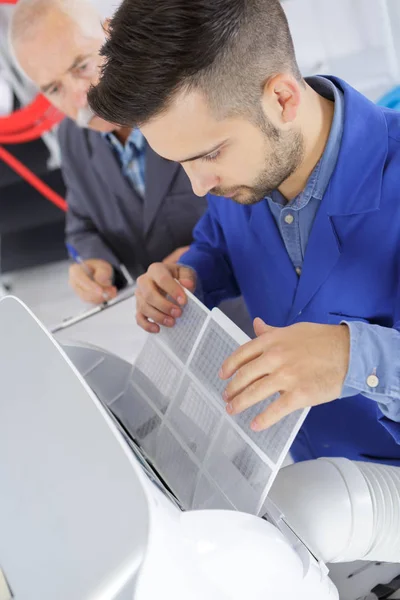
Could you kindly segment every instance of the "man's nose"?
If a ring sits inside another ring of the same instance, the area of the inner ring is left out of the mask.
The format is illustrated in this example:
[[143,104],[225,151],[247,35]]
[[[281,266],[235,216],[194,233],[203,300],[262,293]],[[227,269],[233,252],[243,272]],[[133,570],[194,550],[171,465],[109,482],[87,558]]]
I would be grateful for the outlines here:
[[184,168],[191,182],[192,187],[193,191],[197,196],[202,197],[211,191],[211,190],[219,185],[219,178],[214,174],[200,168],[196,165],[184,165]]
[[71,84],[70,100],[73,105],[75,109],[79,109],[87,107],[87,96],[90,85],[87,81],[81,80],[80,81],[76,81]]

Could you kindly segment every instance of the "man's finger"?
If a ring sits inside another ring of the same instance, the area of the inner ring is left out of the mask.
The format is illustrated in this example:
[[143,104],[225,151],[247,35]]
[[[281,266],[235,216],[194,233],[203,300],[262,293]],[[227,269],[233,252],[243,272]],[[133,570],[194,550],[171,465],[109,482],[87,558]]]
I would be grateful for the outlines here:
[[141,310],[147,305],[152,307],[161,313],[166,317],[179,318],[182,314],[182,309],[173,302],[167,299],[157,286],[154,281],[144,275],[145,278],[138,280],[138,286],[136,292],[136,296],[139,300]]
[[192,292],[194,292],[194,291],[196,287],[196,283],[193,279],[181,278],[180,276],[179,281],[179,283],[185,288]]
[[103,266],[98,266],[94,272],[93,277],[94,281],[103,287],[112,287],[112,278],[113,274],[107,264]]
[[273,327],[268,325],[260,318],[256,318],[253,323],[254,331],[257,337],[270,332],[275,328]]
[[148,332],[151,333],[157,333],[160,331],[160,327],[156,324],[149,321],[141,312],[137,312],[136,317],[137,324],[143,329]]
[[251,429],[254,431],[262,431],[276,424],[282,419],[302,407],[296,392],[287,392],[282,394],[275,400],[259,415],[251,422]]
[[259,403],[280,391],[280,386],[279,375],[268,375],[256,381],[239,394],[232,400],[228,402],[226,409],[229,414],[235,415],[240,413],[252,406]]
[[115,287],[102,287],[95,284],[92,286],[80,286],[80,280],[77,284],[80,289],[82,289],[87,296],[91,298],[88,302],[95,303],[102,303],[110,300],[117,295],[117,291]]
[[141,293],[140,290],[137,290],[136,295],[138,312],[142,314],[148,319],[150,319],[155,322],[166,327],[173,327],[175,324],[175,319],[167,314],[164,313],[158,310],[146,302]]
[[[148,272],[149,279],[152,279],[158,288],[166,295],[174,299],[180,306],[184,306],[187,302],[186,295],[182,286],[175,280],[175,276],[178,276],[179,272],[179,267],[170,266],[174,272],[173,274],[165,265],[157,263],[150,266]],[[159,308],[158,304],[156,307]]]
[[104,300],[102,294],[97,294],[90,291],[89,292],[85,289],[81,288],[77,282],[70,282],[71,287],[83,302],[93,304],[101,304]]
[[178,274],[177,278],[184,287],[192,292],[195,290],[197,281],[197,274],[192,268],[178,265]]
[[86,275],[82,269],[80,269],[71,273],[70,281],[70,285],[75,289],[79,288],[83,292],[88,296],[99,302],[104,301],[103,295],[104,289],[98,284],[93,281]]
[[227,359],[223,363],[219,374],[220,378],[224,380],[228,379],[234,375],[234,373],[244,365],[257,358],[265,351],[268,349],[265,338],[256,338],[240,347]]
[[248,386],[252,385],[258,380],[267,375],[270,375],[275,372],[282,366],[282,360],[278,354],[271,352],[270,358],[268,353],[264,353],[240,368],[227,386],[223,395],[223,397],[226,402],[231,401],[238,395],[242,393],[246,393]]

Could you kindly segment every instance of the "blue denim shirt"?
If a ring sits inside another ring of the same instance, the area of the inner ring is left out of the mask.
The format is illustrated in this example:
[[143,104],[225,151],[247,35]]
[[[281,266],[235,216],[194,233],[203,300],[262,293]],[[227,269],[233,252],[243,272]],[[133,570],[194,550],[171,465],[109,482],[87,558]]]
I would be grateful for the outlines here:
[[142,199],[144,198],[145,192],[146,144],[145,139],[141,132],[137,129],[133,129],[124,146],[113,133],[102,134],[112,148],[121,166],[123,174],[131,183]]
[[[313,77],[306,80],[317,92],[335,103],[334,114],[330,134],[323,155],[311,174],[304,190],[295,198],[289,202],[276,189],[267,200],[297,274],[301,277],[301,270],[308,241],[314,220],[336,164],[340,148],[344,123],[344,95],[331,81],[321,77]],[[380,370],[385,370],[385,365],[396,359],[400,362],[400,334],[397,330],[373,326],[363,322],[345,322],[350,331],[351,348],[350,365],[342,392],[342,398],[361,393],[367,397],[378,402],[383,413],[389,418],[395,421],[400,421],[400,402],[384,397],[397,382],[387,382],[387,389],[380,386],[374,389],[368,386],[365,374],[371,372],[371,365],[380,365]]]
[[274,190],[271,196],[267,200],[284,242],[288,253],[299,276],[300,275],[308,240],[314,220],[334,169],[339,153],[344,124],[344,100],[343,93],[336,88],[329,80],[318,77],[313,77],[308,80],[313,86],[316,91],[325,97],[335,102],[335,109],[329,137],[323,155],[311,174],[305,188],[299,195],[289,202],[283,196],[278,190]]

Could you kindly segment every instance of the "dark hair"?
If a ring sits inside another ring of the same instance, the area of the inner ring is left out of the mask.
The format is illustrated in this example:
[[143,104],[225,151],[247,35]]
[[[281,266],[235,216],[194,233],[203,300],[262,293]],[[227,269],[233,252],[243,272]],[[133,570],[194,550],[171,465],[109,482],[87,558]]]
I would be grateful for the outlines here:
[[127,126],[141,125],[165,111],[177,93],[184,89],[198,88],[204,91],[212,107],[224,114],[252,110],[259,105],[263,84],[272,75],[284,72],[290,73],[301,81],[287,20],[279,0],[124,0],[110,23],[109,38],[100,52],[105,58],[100,81],[89,93],[89,102],[94,112],[107,121]]

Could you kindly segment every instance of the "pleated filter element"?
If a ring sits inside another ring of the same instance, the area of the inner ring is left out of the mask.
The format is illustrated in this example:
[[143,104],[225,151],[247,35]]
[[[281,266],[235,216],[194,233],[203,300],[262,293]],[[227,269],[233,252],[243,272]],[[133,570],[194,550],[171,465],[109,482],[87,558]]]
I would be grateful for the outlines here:
[[249,341],[248,337],[218,309],[209,310],[196,298],[188,292],[188,303],[174,328],[162,328],[161,334],[149,336],[132,369],[128,385],[124,393],[111,407],[185,509],[234,509],[258,515],[275,477],[307,413],[306,409],[294,413],[264,432],[253,432],[249,426],[255,415],[262,411],[275,398],[269,398],[233,418],[227,414],[222,394],[227,384],[218,377],[221,365],[240,345]]

